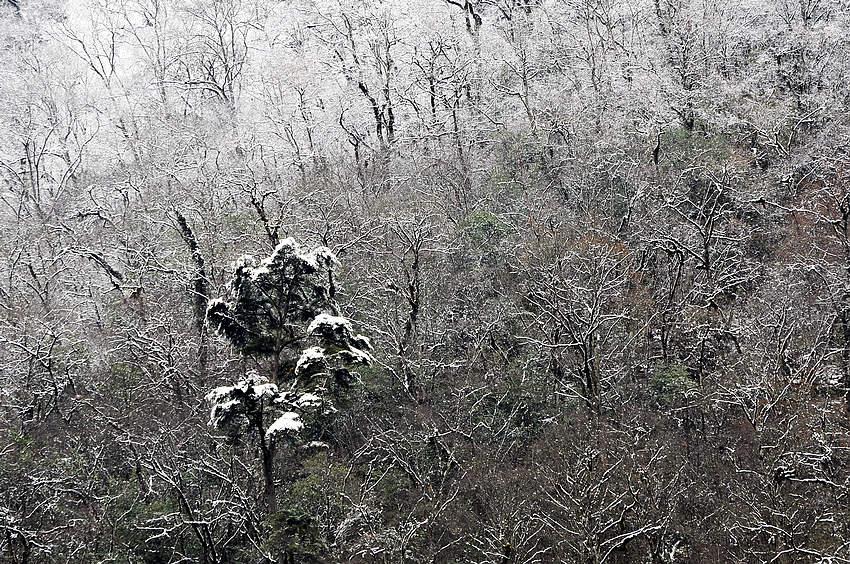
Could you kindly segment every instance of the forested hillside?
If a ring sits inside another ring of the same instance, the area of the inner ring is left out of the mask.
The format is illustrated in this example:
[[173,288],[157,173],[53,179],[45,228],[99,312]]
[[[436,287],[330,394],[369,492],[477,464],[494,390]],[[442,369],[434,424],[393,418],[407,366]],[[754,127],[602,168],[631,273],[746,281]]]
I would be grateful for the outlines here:
[[0,563],[258,563],[850,563],[850,4],[845,0],[1,0],[0,34]]

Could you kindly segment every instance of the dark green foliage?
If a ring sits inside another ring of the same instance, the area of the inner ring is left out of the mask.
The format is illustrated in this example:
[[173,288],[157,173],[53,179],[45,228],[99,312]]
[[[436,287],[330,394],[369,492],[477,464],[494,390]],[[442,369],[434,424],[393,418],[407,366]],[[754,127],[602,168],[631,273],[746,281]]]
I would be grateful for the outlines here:
[[327,552],[327,546],[316,521],[311,515],[297,509],[284,509],[270,516],[268,520],[271,532],[268,542],[269,547],[282,564],[310,563],[325,562],[323,557]]
[[336,309],[333,300],[333,287],[328,285],[329,275],[336,259],[328,249],[320,248],[310,253],[303,251],[292,238],[282,241],[270,256],[258,263],[253,257],[242,257],[235,265],[225,299],[211,300],[207,312],[209,323],[243,353],[265,355],[279,354],[284,348],[295,347],[297,342],[305,336],[306,325],[322,312]]
[[685,366],[678,365],[660,367],[654,372],[650,380],[650,385],[657,401],[663,404],[667,404],[684,399],[692,392],[697,389],[697,384],[690,376]]

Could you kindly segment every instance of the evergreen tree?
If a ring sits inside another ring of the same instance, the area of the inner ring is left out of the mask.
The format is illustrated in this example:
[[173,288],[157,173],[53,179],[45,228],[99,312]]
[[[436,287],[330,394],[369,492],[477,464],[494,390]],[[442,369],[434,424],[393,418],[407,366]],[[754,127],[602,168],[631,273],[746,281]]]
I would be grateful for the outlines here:
[[[260,261],[249,255],[237,260],[224,298],[212,300],[206,310],[209,324],[243,354],[271,360],[270,378],[255,372],[249,373],[233,385],[218,387],[207,395],[212,404],[211,425],[228,431],[234,437],[244,434],[256,436],[262,456],[266,498],[270,511],[276,510],[273,464],[276,444],[284,439],[291,444],[306,443],[309,438],[322,439],[322,422],[336,410],[332,400],[352,382],[351,365],[371,363],[371,345],[366,337],[355,333],[350,320],[340,316],[334,297],[333,267],[338,264],[336,257],[326,246],[307,251],[290,237],[280,242],[270,256]],[[314,423],[305,429],[304,419]]]

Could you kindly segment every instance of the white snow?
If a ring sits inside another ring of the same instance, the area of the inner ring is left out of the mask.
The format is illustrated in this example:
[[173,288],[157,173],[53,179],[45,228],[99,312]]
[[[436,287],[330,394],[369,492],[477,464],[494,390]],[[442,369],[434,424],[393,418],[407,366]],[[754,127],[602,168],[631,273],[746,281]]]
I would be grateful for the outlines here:
[[317,363],[320,363],[324,361],[325,357],[323,348],[317,346],[313,346],[304,350],[296,364],[295,371],[296,375],[300,375],[305,370]]
[[303,446],[307,449],[314,448],[329,448],[329,445],[327,443],[320,441],[311,441]]
[[316,316],[307,329],[308,334],[313,334],[318,329],[323,326],[332,328],[331,330],[336,331],[340,328],[346,331],[350,332],[352,328],[350,321],[344,317],[331,315],[323,313]]
[[279,404],[293,401],[292,398],[294,396],[294,392],[290,392],[282,392],[272,401]]
[[239,406],[240,402],[237,400],[231,400],[223,403],[216,403],[212,408],[210,414],[210,425],[217,427],[222,418],[232,410]]
[[343,359],[353,363],[359,363],[368,365],[371,364],[372,358],[368,353],[354,347],[350,347],[349,349],[343,350],[338,353]]
[[278,393],[278,388],[275,384],[267,383],[253,386],[251,391],[253,395],[259,398],[262,397],[275,397]]
[[270,274],[270,269],[266,265],[262,265],[258,267],[251,270],[251,279],[255,281],[260,277]]
[[289,237],[282,240],[278,243],[270,256],[262,261],[261,260],[260,266],[268,266],[274,263],[280,254],[286,249],[293,254],[298,255],[300,250],[300,247],[293,237]]
[[310,393],[304,393],[303,395],[302,393],[296,402],[297,407],[314,407],[319,405],[322,403],[322,399],[318,396],[314,394]]
[[251,279],[255,281],[258,277],[267,275],[271,272],[271,268],[278,260],[278,258],[286,248],[295,256],[300,256],[300,248],[296,241],[291,236],[280,241],[276,246],[270,256],[261,260],[257,266],[251,270]]
[[219,304],[226,304],[225,300],[221,298],[220,298],[209,299],[207,308],[210,309]]
[[206,399],[209,401],[218,403],[233,391],[234,387],[232,386],[222,386],[216,388],[207,394]]
[[254,269],[252,277],[255,279],[268,273],[271,267],[278,259],[285,249],[295,257],[303,262],[312,270],[317,270],[324,264],[340,264],[334,254],[329,248],[322,246],[315,249],[309,252],[304,252],[303,248],[291,236],[280,241],[270,256],[262,260],[257,268]]
[[290,249],[293,253],[298,254],[300,250],[300,246],[293,237],[287,237],[279,242],[272,254],[272,258],[276,256],[285,248]]
[[302,259],[310,263],[314,268],[318,268],[322,263],[339,265],[340,264],[334,253],[327,247],[321,246],[308,253],[300,256]]
[[229,411],[240,404],[239,400],[229,400],[229,401],[217,404],[214,408],[217,411],[221,413],[225,413]]
[[218,404],[236,391],[240,392],[258,399],[264,397],[275,397],[280,393],[277,385],[268,382],[268,379],[252,372],[232,386],[221,386],[214,389],[206,395],[206,399],[211,402]]
[[293,412],[287,412],[282,415],[270,426],[266,432],[266,438],[273,438],[281,433],[292,432],[299,432],[303,427],[303,425],[298,414]]

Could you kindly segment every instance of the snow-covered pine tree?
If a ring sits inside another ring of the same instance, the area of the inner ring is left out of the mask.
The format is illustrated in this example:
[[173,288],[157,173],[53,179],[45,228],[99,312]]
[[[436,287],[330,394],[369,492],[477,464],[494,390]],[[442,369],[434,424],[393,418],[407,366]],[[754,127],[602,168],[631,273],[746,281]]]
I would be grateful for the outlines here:
[[211,403],[211,425],[237,433],[247,433],[256,437],[262,454],[266,500],[271,512],[276,510],[273,464],[276,444],[285,438],[294,446],[316,432],[304,433],[305,422],[336,411],[333,402],[336,391],[348,386],[353,378],[349,366],[370,364],[371,344],[365,336],[355,333],[351,322],[340,314],[334,296],[333,268],[339,263],[327,246],[307,251],[291,237],[280,242],[270,256],[259,261],[254,256],[245,256],[236,261],[231,279],[222,298],[210,301],[207,311],[208,323],[242,354],[270,359],[269,377],[252,371],[233,385],[218,387],[207,395]]

